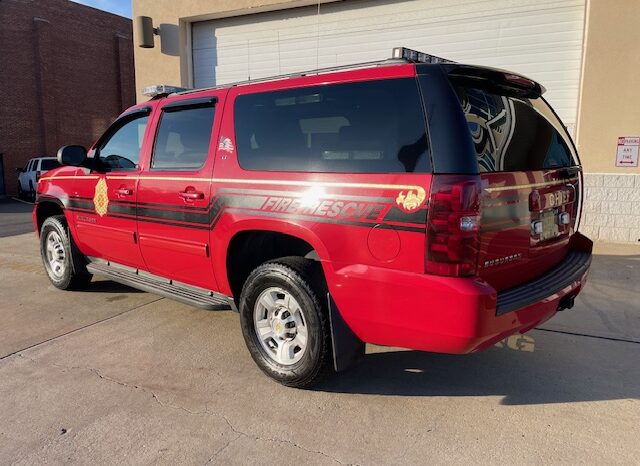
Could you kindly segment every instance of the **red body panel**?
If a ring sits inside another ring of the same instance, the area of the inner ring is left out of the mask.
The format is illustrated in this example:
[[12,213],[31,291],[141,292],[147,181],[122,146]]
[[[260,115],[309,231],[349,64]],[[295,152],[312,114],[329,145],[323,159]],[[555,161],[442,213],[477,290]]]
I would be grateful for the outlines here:
[[[474,351],[517,331],[525,331],[554,315],[562,296],[579,292],[585,277],[544,300],[518,311],[496,316],[497,291],[520,284],[554,266],[566,250],[575,222],[555,241],[545,244],[531,244],[529,201],[532,188],[492,190],[491,188],[537,184],[544,194],[545,182],[559,179],[555,173],[506,173],[482,176],[484,187],[489,188],[483,204],[479,277],[455,278],[425,274],[425,233],[429,193],[433,174],[344,174],[253,171],[241,169],[235,153],[234,98],[245,93],[340,82],[415,76],[413,65],[398,65],[287,79],[191,93],[188,98],[214,96],[218,98],[208,161],[196,172],[155,172],[148,167],[158,120],[158,107],[181,96],[143,104],[155,108],[147,128],[137,171],[101,174],[66,167],[47,174],[37,186],[41,202],[56,198],[64,203],[71,231],[84,255],[100,257],[231,296],[232,292],[227,275],[227,247],[237,233],[255,230],[279,232],[299,238],[311,245],[321,261],[329,291],[345,321],[363,341],[423,350],[459,353]],[[118,205],[119,215],[99,215],[92,204],[99,180],[105,180],[111,209]],[[421,206],[409,216],[398,215],[401,196],[412,190],[421,200]],[[519,260],[491,268],[481,264],[513,253],[521,252]],[[199,190],[202,198],[185,202],[178,193]],[[118,195],[120,189],[131,190],[131,194]],[[153,213],[160,208],[168,214]],[[502,225],[492,232],[491,225]]]

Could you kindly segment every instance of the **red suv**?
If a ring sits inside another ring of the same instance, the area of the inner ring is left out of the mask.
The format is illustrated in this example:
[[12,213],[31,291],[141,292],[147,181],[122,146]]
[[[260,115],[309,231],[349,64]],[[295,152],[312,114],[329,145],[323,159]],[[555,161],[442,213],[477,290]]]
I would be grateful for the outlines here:
[[57,155],[63,165],[40,179],[33,221],[40,238],[43,262],[51,282],[60,289],[84,288],[95,274],[206,309],[239,310],[242,331],[252,357],[266,374],[285,385],[311,386],[329,371],[344,369],[364,353],[364,342],[433,352],[468,353],[483,349],[514,333],[528,331],[564,308],[570,308],[585,281],[591,258],[591,241],[577,232],[582,193],[581,169],[576,150],[563,124],[542,96],[542,86],[518,74],[489,68],[459,64],[401,48],[387,61],[160,95],[123,113],[88,152],[81,146],[64,146]]

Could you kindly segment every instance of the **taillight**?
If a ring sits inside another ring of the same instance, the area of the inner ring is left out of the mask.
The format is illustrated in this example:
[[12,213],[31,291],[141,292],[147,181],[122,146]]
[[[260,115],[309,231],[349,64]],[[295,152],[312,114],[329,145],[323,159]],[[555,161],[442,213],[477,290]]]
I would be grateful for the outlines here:
[[427,245],[426,272],[432,274],[461,277],[475,275],[477,270],[477,261],[479,246],[480,208],[481,184],[479,175],[435,175],[432,182],[429,206],[429,215],[427,231]]

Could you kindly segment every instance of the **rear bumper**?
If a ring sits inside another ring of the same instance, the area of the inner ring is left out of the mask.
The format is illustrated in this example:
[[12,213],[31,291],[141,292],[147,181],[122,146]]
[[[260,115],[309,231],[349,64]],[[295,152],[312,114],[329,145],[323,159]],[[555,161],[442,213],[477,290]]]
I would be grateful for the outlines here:
[[359,265],[349,267],[336,271],[331,293],[343,318],[356,335],[365,342],[388,346],[395,346],[426,351],[450,353],[467,353],[483,349],[514,333],[524,333],[552,317],[566,300],[576,296],[585,284],[591,259],[591,241],[577,233],[572,240],[572,248],[567,259],[540,279],[507,291],[499,293],[484,281],[476,278],[453,278],[419,274]]

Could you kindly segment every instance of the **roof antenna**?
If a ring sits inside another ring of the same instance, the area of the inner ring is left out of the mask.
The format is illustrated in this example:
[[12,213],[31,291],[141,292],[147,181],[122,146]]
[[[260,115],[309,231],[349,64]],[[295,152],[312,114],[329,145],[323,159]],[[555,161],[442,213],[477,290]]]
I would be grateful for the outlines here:
[[250,66],[251,62],[250,61],[250,39],[251,38],[247,39],[247,65],[248,81],[252,80],[251,79],[250,72],[251,74]]
[[318,0],[317,5],[317,27],[316,48],[316,70],[319,69],[319,26],[320,6],[320,0]]

